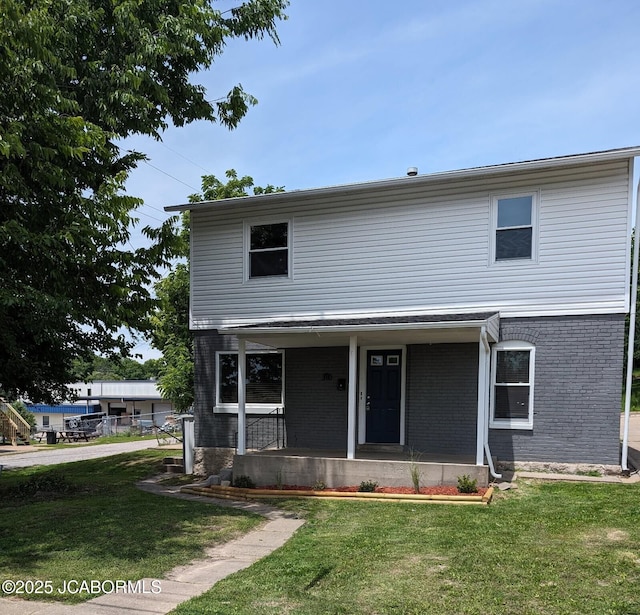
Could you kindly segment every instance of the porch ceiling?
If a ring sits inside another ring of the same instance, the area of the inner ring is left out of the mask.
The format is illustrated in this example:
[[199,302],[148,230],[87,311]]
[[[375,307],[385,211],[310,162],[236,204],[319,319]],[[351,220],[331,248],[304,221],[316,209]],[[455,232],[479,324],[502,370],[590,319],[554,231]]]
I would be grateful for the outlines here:
[[497,341],[499,328],[499,313],[477,313],[467,314],[327,320],[303,321],[280,321],[220,329],[220,333],[239,336],[249,341],[276,348],[320,347],[349,346],[350,336],[357,336],[359,346],[369,346],[478,342],[481,328],[485,327],[490,341]]

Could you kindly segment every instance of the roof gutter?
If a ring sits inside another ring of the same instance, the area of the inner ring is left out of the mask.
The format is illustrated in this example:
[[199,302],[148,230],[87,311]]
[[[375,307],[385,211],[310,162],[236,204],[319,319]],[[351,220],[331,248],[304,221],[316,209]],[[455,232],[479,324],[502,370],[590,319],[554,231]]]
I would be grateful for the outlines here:
[[453,321],[437,321],[417,323],[390,323],[347,325],[319,325],[315,326],[291,327],[247,326],[249,327],[237,326],[218,329],[219,334],[234,335],[279,334],[321,334],[354,333],[372,331],[389,331],[441,329],[460,328],[476,328],[483,327],[488,320]]
[[[496,472],[489,444],[489,412],[488,395],[486,395],[484,402],[483,425],[483,444],[484,452],[491,476],[496,479],[502,479],[502,474]],[[488,340],[486,326],[482,326],[480,334],[480,338],[485,354],[485,369],[489,370],[491,349]],[[487,394],[490,387],[489,373],[485,374],[485,381],[488,385],[487,390]]]
[[633,363],[635,347],[635,338],[638,284],[639,250],[638,224],[640,219],[640,182],[639,180],[636,196],[636,202],[632,275],[631,288],[631,304],[630,311],[627,356],[625,397],[623,432],[621,460],[621,468],[624,473],[629,473],[628,458],[629,426],[633,375]]

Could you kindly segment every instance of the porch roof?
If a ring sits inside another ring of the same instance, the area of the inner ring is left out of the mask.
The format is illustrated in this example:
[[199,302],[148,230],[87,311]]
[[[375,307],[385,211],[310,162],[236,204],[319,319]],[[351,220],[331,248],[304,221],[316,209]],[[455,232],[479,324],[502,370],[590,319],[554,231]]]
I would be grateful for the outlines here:
[[494,312],[434,315],[388,316],[380,317],[274,321],[227,327],[218,329],[221,334],[234,335],[249,341],[276,348],[313,347],[322,346],[349,346],[349,337],[357,335],[359,345],[420,344],[478,342],[480,329],[485,327],[489,340],[493,342],[498,341],[499,331],[499,312]]

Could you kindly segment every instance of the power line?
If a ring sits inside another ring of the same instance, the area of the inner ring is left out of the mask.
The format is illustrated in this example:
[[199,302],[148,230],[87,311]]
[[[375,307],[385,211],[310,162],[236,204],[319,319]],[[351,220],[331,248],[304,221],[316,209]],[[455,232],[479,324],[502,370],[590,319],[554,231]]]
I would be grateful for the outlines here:
[[[197,192],[200,189],[193,186],[174,176],[144,159],[142,161],[146,164],[151,167],[155,170],[180,183]],[[203,167],[201,167],[178,152],[160,142],[160,144],[169,149],[192,164],[206,171]],[[151,205],[145,204],[146,206],[156,210],[164,214],[164,210],[158,208]],[[125,151],[127,153],[137,153],[132,150],[123,148],[119,146],[117,146],[121,151]]]
[[145,160],[143,162],[149,166],[180,183],[196,191],[200,190],[199,189],[187,183],[157,167]]
[[[134,213],[136,215],[142,215],[152,219],[153,220],[154,220],[162,223],[166,221],[162,219],[151,215],[143,211],[139,210],[135,210]],[[153,206],[147,205],[144,206],[148,207],[152,207]],[[156,209],[158,208],[154,208],[152,209]]]
[[209,174],[208,170],[197,163],[193,161],[176,150],[168,146],[161,141],[158,143],[164,147],[169,150],[176,154],[182,158],[186,161],[190,163],[194,166],[204,171]]

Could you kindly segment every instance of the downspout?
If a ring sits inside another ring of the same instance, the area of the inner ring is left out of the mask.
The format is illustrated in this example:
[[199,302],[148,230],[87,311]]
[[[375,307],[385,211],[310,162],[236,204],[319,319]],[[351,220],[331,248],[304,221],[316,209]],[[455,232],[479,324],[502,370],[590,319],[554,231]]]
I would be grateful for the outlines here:
[[631,303],[629,319],[629,330],[628,337],[625,400],[623,430],[621,465],[622,470],[625,474],[629,472],[628,461],[628,448],[631,399],[633,375],[633,362],[635,346],[635,336],[638,286],[639,246],[638,228],[640,208],[640,181],[637,187],[635,221],[634,242],[632,276],[631,287]]
[[[488,440],[489,426],[489,410],[488,405],[485,401],[485,408],[484,417],[485,421],[484,430],[484,449],[490,473],[493,478],[500,479],[502,478],[502,474],[498,474],[495,469],[493,462]],[[485,363],[487,371],[490,369],[490,346],[488,342],[486,331],[486,326],[481,328],[480,338],[485,350],[487,357]],[[487,392],[489,388],[487,387]]]

